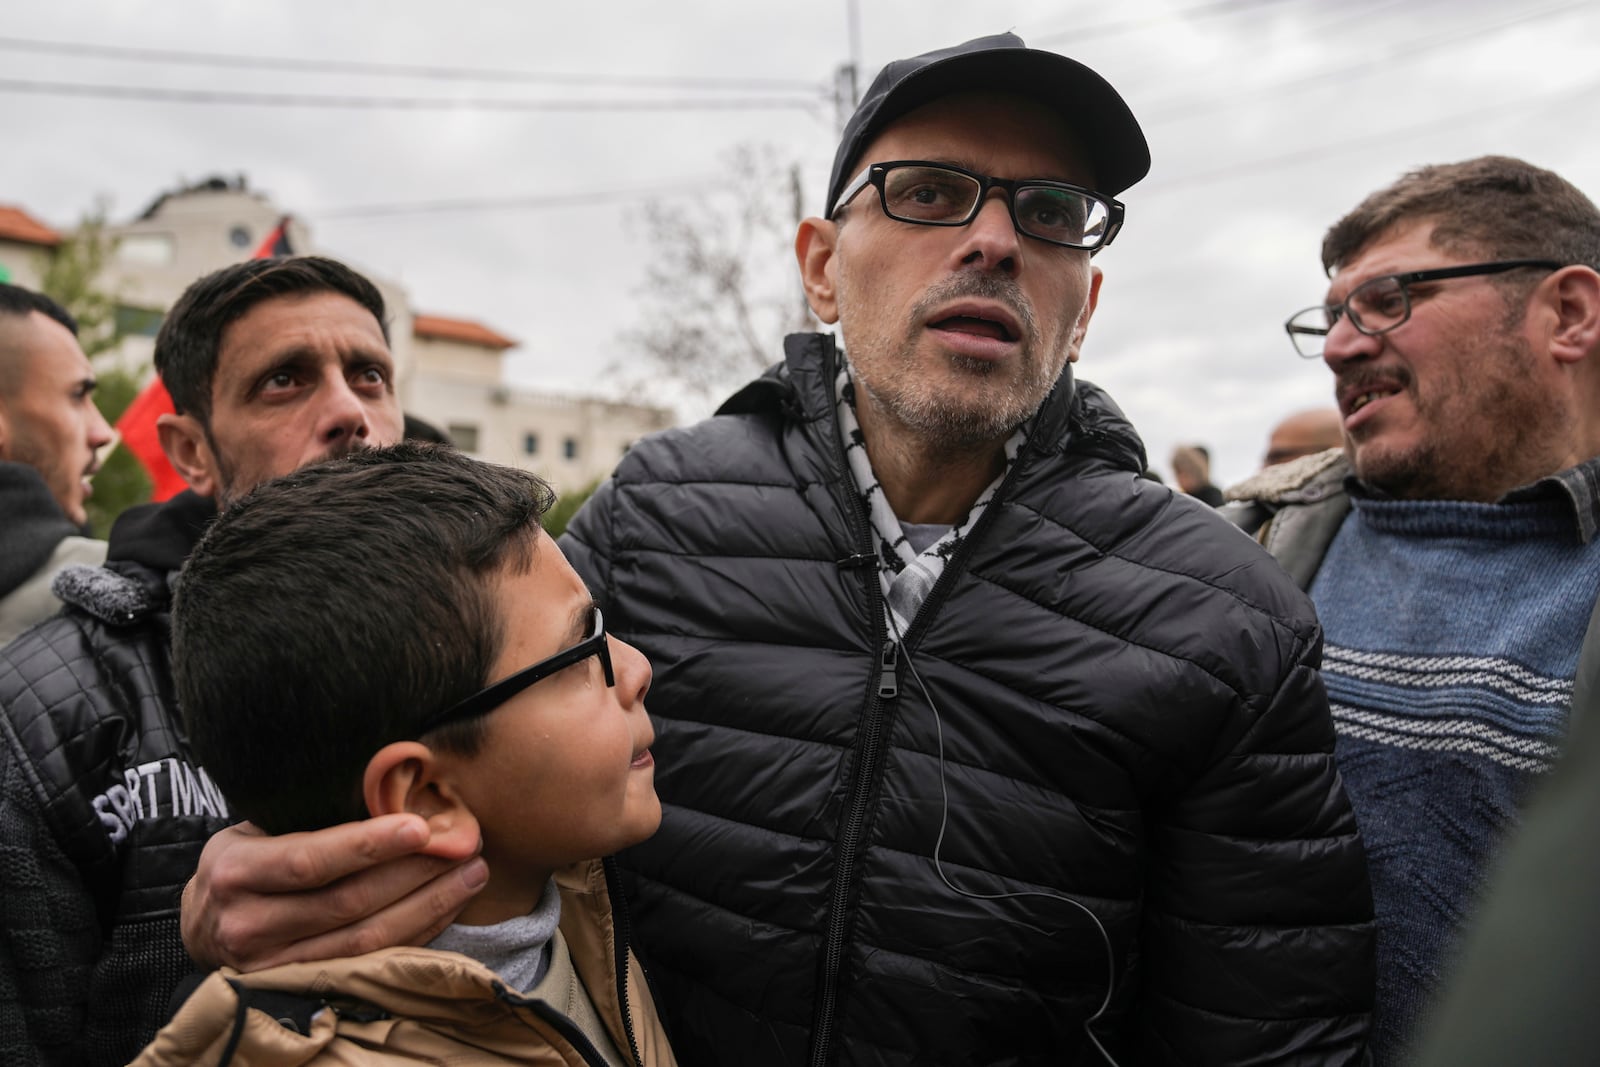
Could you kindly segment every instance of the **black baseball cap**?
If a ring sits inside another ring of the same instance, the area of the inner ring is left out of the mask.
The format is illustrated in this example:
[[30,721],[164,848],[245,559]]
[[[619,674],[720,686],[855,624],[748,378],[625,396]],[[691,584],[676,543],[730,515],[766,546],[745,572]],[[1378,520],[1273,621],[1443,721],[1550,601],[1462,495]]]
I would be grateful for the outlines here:
[[862,163],[858,155],[885,127],[904,114],[941,96],[964,91],[1011,92],[1034,99],[1067,117],[1088,154],[1096,179],[1096,191],[1115,196],[1144,177],[1151,166],[1148,146],[1137,120],[1115,89],[1099,75],[1082,64],[1053,52],[1028,48],[1017,34],[1007,33],[972,40],[956,46],[889,63],[878,74],[846,126],[833,165],[825,211],[831,217],[840,193]]

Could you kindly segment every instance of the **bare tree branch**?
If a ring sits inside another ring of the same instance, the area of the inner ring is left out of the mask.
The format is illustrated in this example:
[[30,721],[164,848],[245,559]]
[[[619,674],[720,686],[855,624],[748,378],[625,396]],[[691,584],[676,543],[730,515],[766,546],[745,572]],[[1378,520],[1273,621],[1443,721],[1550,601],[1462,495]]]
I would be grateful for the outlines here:
[[652,254],[641,290],[644,324],[621,335],[628,349],[643,359],[643,375],[637,365],[618,369],[639,379],[640,386],[664,376],[689,394],[708,399],[726,393],[780,358],[782,336],[811,325],[798,284],[791,250],[795,223],[794,166],[784,162],[772,146],[739,145],[722,160],[725,187],[687,205],[655,201],[643,208],[642,218]]

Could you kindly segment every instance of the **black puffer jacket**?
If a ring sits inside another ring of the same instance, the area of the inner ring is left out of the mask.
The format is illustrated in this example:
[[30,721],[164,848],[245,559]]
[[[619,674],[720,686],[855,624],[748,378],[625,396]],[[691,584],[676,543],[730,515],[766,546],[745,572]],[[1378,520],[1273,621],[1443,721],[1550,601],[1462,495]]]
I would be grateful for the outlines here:
[[[1123,1064],[1342,1064],[1360,1061],[1372,994],[1371,903],[1361,846],[1331,755],[1333,732],[1319,676],[1320,632],[1309,603],[1261,550],[1206,508],[1139,477],[1143,446],[1105,394],[1062,378],[999,497],[949,565],[899,649],[889,649],[865,509],[851,485],[834,422],[835,353],[829,337],[790,337],[787,360],[702,425],[655,436],[633,449],[568,530],[563,546],[604,604],[608,627],[646,651],[657,669],[648,704],[657,724],[657,787],[667,807],[661,832],[623,858],[635,877],[634,921],[682,1062],[705,1066],[1100,1063],[1082,1029],[1107,992],[1107,957],[1097,925],[1056,893],[1091,908],[1115,947],[1115,996],[1095,1030]],[[977,901],[948,889],[931,860],[942,828],[942,869]],[[941,828],[941,781],[949,793],[949,816]]]
[[214,513],[212,502],[185,492],[167,504],[129,511],[113,528],[106,567],[69,569],[56,581],[65,612],[25,633],[0,653],[0,899],[5,903],[0,932],[0,1040],[5,1064],[125,1064],[165,1021],[171,992],[190,967],[177,925],[179,896],[206,839],[229,820],[222,798],[190,756],[178,722],[168,656],[170,594],[167,584]]

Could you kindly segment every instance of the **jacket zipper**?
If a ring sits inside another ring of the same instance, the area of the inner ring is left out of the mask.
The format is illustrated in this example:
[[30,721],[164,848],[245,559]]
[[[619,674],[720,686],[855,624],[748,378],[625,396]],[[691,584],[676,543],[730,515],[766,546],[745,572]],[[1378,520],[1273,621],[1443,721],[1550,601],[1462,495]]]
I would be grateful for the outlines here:
[[[613,857],[605,857],[602,862],[615,930],[614,969],[616,973],[620,1011],[633,1063],[639,1067],[646,1067],[636,1037],[626,985],[628,947],[631,942],[631,924],[620,882],[620,871]],[[607,1062],[589,1038],[570,1019],[541,1000],[524,996],[496,981],[494,985],[496,996],[512,1006],[526,1010],[540,1018],[562,1035],[587,1064],[597,1067],[607,1067]]]
[[628,955],[631,938],[631,919],[620,883],[620,871],[614,857],[604,857],[602,865],[611,906],[615,933],[614,968],[616,973],[619,1002],[624,1028],[634,1062],[639,1067],[644,1067],[644,1061],[637,1041],[627,989]]
[[[825,1067],[831,1058],[840,975],[848,925],[847,906],[855,874],[870,794],[881,775],[886,702],[897,697],[898,646],[888,634],[876,557],[864,504],[854,492],[835,492],[835,500],[844,497],[842,510],[855,548],[863,548],[870,565],[863,567],[872,620],[872,632],[881,643],[861,733],[859,754],[845,816],[835,849],[836,859],[818,995],[812,1031],[811,1067]],[[842,479],[853,485],[835,416],[821,421]],[[824,378],[830,390],[838,370],[832,349],[824,359]]]
[[[864,505],[853,492],[843,509],[855,546],[866,545],[872,565],[866,569],[874,630],[882,638],[875,686],[863,726],[863,737],[845,821],[836,846],[837,857],[819,992],[812,1033],[811,1067],[826,1067],[831,1058],[839,982],[847,923],[844,913],[855,871],[869,794],[880,777],[886,702],[898,696],[899,647],[887,631],[876,554],[870,535],[870,516],[863,517]],[[911,635],[920,635],[961,572],[980,534],[992,523],[996,506],[1005,500],[1030,452],[1031,440],[1023,446],[985,512],[950,561],[902,639],[912,645]],[[825,421],[836,460],[846,479],[851,477],[834,418]],[[825,360],[827,381],[831,382],[837,371],[831,356]]]

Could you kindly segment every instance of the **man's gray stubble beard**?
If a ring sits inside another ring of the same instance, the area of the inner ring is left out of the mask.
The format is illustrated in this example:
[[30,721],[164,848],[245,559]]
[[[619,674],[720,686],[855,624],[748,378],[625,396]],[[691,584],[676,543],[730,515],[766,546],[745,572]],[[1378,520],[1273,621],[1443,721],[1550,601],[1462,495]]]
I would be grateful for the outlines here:
[[[994,300],[1005,305],[1017,319],[1021,335],[1018,362],[1022,373],[986,396],[987,403],[977,407],[955,403],[930,390],[894,387],[895,375],[875,389],[870,377],[859,373],[860,361],[854,361],[856,382],[882,410],[939,452],[956,455],[986,446],[1007,435],[1036,411],[1060,374],[1060,369],[1046,381],[1037,319],[1015,280],[999,274],[972,272],[955,275],[929,290],[913,307],[908,335],[886,362],[905,379],[917,373],[915,334],[936,306],[966,297]],[[994,377],[997,366],[989,361],[955,356],[949,361],[961,374],[977,378]],[[875,369],[884,363],[875,352],[866,359]],[[848,315],[845,305],[841,304],[841,329]]]

